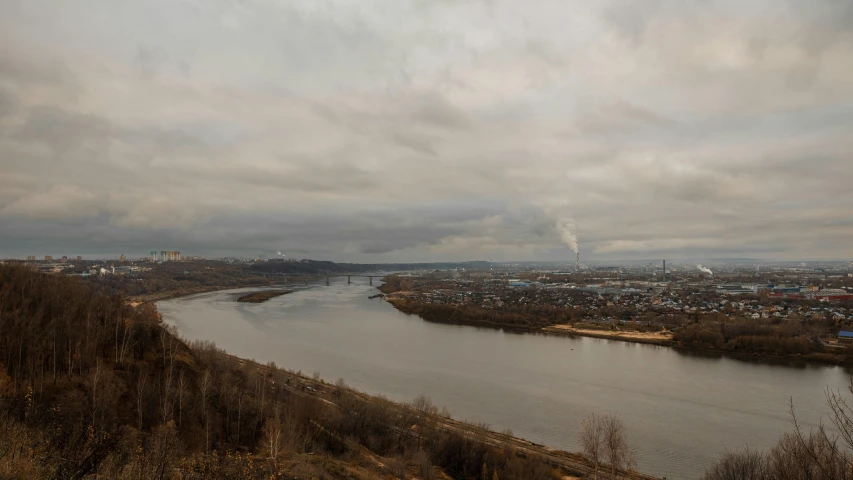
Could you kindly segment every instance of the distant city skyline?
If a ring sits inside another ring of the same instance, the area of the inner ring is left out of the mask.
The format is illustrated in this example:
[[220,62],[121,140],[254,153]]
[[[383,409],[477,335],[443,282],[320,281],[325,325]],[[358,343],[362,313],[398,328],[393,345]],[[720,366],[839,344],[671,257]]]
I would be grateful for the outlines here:
[[0,17],[0,232],[0,257],[121,253],[131,256],[172,249],[201,256],[248,256],[278,251],[297,257],[361,263],[485,260],[573,260],[576,240],[582,262],[596,259],[756,257],[772,260],[853,259],[853,143],[853,3],[840,1],[784,2],[765,0],[687,2],[466,0],[446,2],[380,0],[315,2],[310,0],[218,2],[153,0],[149,2],[8,0]]
[[[584,265],[659,265],[664,259],[667,263],[667,270],[672,268],[696,267],[697,263],[718,264],[791,264],[830,263],[853,268],[853,261],[845,258],[812,258],[790,259],[774,259],[755,257],[640,257],[628,258],[607,259],[595,258],[587,259]],[[448,260],[439,258],[427,260],[396,260],[368,262],[353,262],[332,258],[293,257],[286,260],[298,261],[303,259],[341,263],[377,263],[401,264],[412,263],[425,264],[434,263],[491,262],[503,264],[533,264],[537,263],[548,264],[561,264],[572,267],[576,264],[574,258],[540,259],[531,260],[515,259],[504,260],[476,258],[457,260]],[[58,262],[65,254],[69,261],[82,260],[86,261],[105,260],[121,260],[122,255],[126,261],[151,261],[151,253],[132,252],[127,253],[53,254],[27,255],[0,255],[0,260],[44,261],[49,255],[53,262]],[[180,260],[191,261],[198,258],[208,260],[218,260],[230,258],[259,259],[267,261],[279,258],[274,255],[264,254],[236,254],[206,255],[181,253]],[[162,261],[158,251],[157,261]]]

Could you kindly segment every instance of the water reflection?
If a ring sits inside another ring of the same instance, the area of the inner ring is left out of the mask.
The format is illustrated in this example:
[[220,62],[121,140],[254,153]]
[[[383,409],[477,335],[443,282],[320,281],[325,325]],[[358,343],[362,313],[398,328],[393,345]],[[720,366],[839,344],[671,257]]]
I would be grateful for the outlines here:
[[384,301],[367,299],[375,290],[366,285],[333,284],[329,286],[302,285],[298,291],[260,304],[237,304],[232,293],[220,292],[160,302],[159,307],[166,321],[176,324],[187,338],[211,340],[233,354],[308,372],[318,371],[330,382],[340,377],[360,389],[405,402],[424,392],[459,418],[489,423],[495,429],[511,428],[517,435],[557,448],[578,451],[577,434],[582,418],[592,411],[615,412],[627,423],[630,442],[636,447],[641,470],[670,478],[697,478],[719,453],[748,444],[756,449],[769,446],[790,427],[786,406],[791,397],[807,421],[816,422],[824,411],[824,390],[846,385],[846,374],[841,368],[806,365],[791,368],[776,362],[736,360],[730,357],[682,351],[664,347],[591,338],[567,337],[428,323],[400,313]]

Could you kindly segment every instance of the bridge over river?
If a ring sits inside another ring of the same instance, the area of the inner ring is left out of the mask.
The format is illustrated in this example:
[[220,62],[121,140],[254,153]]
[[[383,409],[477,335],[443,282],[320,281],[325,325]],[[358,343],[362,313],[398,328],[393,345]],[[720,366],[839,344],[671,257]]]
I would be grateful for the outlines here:
[[347,277],[347,284],[352,284],[352,277],[361,278],[369,278],[369,285],[373,287],[373,278],[381,278],[387,275],[386,273],[380,273],[378,274],[342,274],[326,275],[326,284],[328,287],[331,278],[340,277]]
[[[332,278],[340,278],[347,277],[347,284],[353,283],[353,278],[367,278],[370,286],[373,286],[373,282],[374,278],[382,278],[389,274],[381,272],[379,273],[342,273],[319,275],[321,277],[325,277],[325,284],[329,286]],[[288,275],[287,273],[265,273],[260,273],[260,275],[271,277],[285,277],[285,282]]]

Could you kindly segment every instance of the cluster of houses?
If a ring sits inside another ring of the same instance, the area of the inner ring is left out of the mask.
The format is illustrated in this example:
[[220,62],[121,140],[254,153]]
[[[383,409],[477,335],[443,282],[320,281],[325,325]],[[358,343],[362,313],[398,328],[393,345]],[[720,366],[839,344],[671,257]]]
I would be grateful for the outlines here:
[[[510,279],[498,282],[482,280],[423,277],[414,279],[414,287],[409,295],[412,300],[434,304],[468,305],[487,309],[517,306],[541,306],[574,307],[589,311],[598,311],[602,317],[637,318],[649,313],[655,316],[684,316],[716,314],[741,318],[762,319],[826,319],[841,322],[853,320],[853,308],[848,308],[848,302],[809,302],[796,300],[817,300],[822,297],[813,295],[823,291],[810,287],[799,296],[756,295],[757,290],[749,289],[748,293],[733,293],[734,288],[707,284],[701,289],[689,287],[662,289],[641,285],[586,284],[582,285],[556,284]],[[770,293],[773,287],[766,287]],[[742,284],[739,289],[746,290]]]

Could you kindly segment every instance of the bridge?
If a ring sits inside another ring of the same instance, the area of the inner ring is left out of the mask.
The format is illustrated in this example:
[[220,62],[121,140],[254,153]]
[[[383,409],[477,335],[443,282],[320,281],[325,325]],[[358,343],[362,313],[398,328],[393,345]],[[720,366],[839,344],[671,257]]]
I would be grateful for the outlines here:
[[332,274],[326,275],[326,285],[328,286],[330,283],[330,279],[334,277],[347,277],[347,284],[352,284],[352,277],[363,278],[369,278],[369,285],[373,287],[373,281],[374,277],[381,278],[388,274],[382,273],[380,274]]
[[[361,278],[368,278],[370,286],[373,286],[373,279],[385,277],[389,273],[365,274],[356,274],[341,273],[337,274],[306,274],[313,277],[320,276],[325,276],[325,282],[327,286],[330,284],[330,279],[338,277],[347,277],[347,284],[352,284],[352,277]],[[257,274],[266,277],[284,277],[286,283],[288,275],[299,276],[300,274],[291,274],[280,272],[260,272]]]

